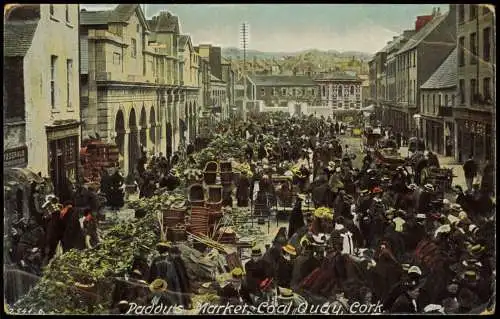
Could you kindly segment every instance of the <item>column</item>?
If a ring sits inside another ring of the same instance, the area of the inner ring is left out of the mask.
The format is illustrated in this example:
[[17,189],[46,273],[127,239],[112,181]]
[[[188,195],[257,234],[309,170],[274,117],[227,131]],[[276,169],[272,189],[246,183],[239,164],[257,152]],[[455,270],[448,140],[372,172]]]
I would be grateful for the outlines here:
[[125,129],[123,145],[123,167],[121,167],[124,173],[124,177],[128,176],[129,172],[129,137],[130,131],[129,129]]
[[328,107],[330,107],[331,109],[333,102],[332,104],[333,94],[333,85],[330,83],[328,87],[327,98],[328,99],[327,102]]

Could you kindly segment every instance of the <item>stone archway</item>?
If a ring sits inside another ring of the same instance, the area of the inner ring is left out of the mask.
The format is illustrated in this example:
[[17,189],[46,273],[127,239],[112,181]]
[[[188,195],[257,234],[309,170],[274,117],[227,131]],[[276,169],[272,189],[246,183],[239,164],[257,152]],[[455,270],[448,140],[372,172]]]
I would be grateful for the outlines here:
[[116,135],[115,142],[118,148],[120,156],[119,164],[122,169],[124,168],[125,145],[125,122],[123,112],[120,110],[118,110],[115,120],[115,131]]
[[137,125],[136,114],[133,107],[130,112],[129,121],[128,123],[130,132],[129,135],[129,147],[128,155],[129,159],[128,172],[129,174],[134,172],[135,166],[140,156],[140,149],[138,136],[139,134]]
[[146,111],[144,105],[141,110],[140,121],[139,123],[140,127],[140,142],[142,148],[142,146],[148,149],[147,127]]
[[156,116],[154,106],[152,106],[150,110],[150,118],[149,116],[150,124],[150,128],[149,137],[150,141],[153,146],[155,153],[156,151],[157,142],[156,139]]

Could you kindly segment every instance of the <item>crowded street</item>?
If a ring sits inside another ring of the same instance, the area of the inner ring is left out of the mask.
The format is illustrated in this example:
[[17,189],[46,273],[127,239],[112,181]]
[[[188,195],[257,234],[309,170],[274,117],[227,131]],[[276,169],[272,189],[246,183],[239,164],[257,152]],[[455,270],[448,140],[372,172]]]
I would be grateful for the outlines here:
[[493,315],[496,309],[496,225],[495,22],[494,5],[456,4],[268,4],[34,4],[5,4],[4,9],[4,147],[3,151],[4,219],[4,313],[11,315],[396,315],[412,314]]
[[[36,305],[43,313],[67,300],[74,311],[140,314],[148,302],[169,305],[167,312],[217,314],[244,313],[313,313],[313,306],[323,306],[325,313],[355,313],[354,306],[380,313],[406,312],[405,298],[407,289],[415,295],[419,309],[438,308],[447,313],[460,313],[467,301],[468,311],[483,312],[491,305],[494,278],[488,267],[493,267],[493,201],[478,204],[485,192],[482,187],[463,194],[455,181],[445,189],[439,189],[425,180],[417,181],[413,172],[419,166],[404,158],[395,167],[382,156],[380,146],[390,144],[391,138],[380,139],[373,148],[362,138],[336,132],[332,119],[303,117],[284,118],[272,113],[251,119],[249,125],[220,122],[207,146],[182,154],[177,152],[163,168],[160,158],[144,153],[136,165],[140,176],[137,190],[107,197],[107,204],[96,212],[84,203],[65,203],[62,210],[74,214],[83,209],[83,243],[65,242],[37,258],[30,254],[22,261],[26,271],[35,271],[42,277],[29,292],[13,305],[22,309]],[[56,197],[48,195],[42,208],[59,205]],[[114,176],[119,182],[121,174],[109,171],[109,181],[101,180],[101,191]],[[92,198],[92,188],[78,187],[77,199],[84,192]],[[40,268],[43,257],[50,261],[46,268]],[[454,306],[449,299],[458,292]],[[112,287],[113,294],[101,295]],[[427,156],[417,151],[411,156]],[[281,143],[285,133],[289,141]],[[393,149],[392,154],[406,150]],[[15,288],[9,295],[15,299]],[[80,232],[75,224],[72,232]],[[87,273],[75,272],[79,268]]]

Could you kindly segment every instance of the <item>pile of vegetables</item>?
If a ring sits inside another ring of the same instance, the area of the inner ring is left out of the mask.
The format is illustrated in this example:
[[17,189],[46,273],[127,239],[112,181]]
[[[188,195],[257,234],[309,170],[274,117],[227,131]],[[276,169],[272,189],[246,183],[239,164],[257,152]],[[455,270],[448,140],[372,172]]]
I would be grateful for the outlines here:
[[314,215],[315,217],[327,219],[333,220],[333,210],[327,207],[320,207],[316,209],[315,208]]
[[253,175],[250,165],[247,163],[243,163],[233,162],[233,170],[237,172],[243,173],[244,172],[246,173],[247,177],[251,178]]
[[153,251],[159,237],[159,227],[155,214],[149,214],[142,219],[133,223],[120,223],[108,230],[99,245],[91,249],[77,250],[72,250],[57,257],[46,267],[42,278],[30,292],[17,302],[12,309],[15,314],[22,309],[33,309],[40,310],[47,314],[59,314],[64,313],[68,314],[89,313],[87,306],[81,303],[81,297],[74,285],[76,283],[90,283],[95,285],[96,299],[91,313],[104,313],[110,306],[112,294],[110,290],[113,286],[113,278],[122,276],[131,270],[134,255],[141,253],[147,254]]

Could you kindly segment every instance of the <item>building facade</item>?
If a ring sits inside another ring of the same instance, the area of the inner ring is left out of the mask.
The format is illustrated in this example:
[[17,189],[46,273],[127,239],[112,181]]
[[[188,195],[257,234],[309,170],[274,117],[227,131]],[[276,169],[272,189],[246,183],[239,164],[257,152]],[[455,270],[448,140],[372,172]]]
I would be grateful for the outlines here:
[[457,133],[455,129],[453,114],[453,108],[456,104],[456,99],[457,67],[457,51],[455,48],[441,65],[434,73],[420,88],[420,112],[422,119],[422,126],[423,136],[425,143],[429,149],[439,154],[447,156],[454,156],[456,140]]
[[495,74],[494,67],[496,63],[495,24],[494,14],[487,6],[470,5],[457,5],[456,15],[457,29],[457,54],[458,82],[457,103],[454,109],[454,114],[458,133],[457,142],[457,152],[456,157],[458,161],[463,162],[471,155],[479,162],[493,159],[495,135],[495,125],[493,116],[495,96]]
[[334,110],[337,109],[341,110],[343,109],[361,109],[363,99],[361,89],[362,80],[353,74],[342,73],[340,72],[319,74],[313,78],[318,88],[320,98],[319,105],[328,107]]
[[76,182],[79,157],[80,133],[79,68],[78,36],[79,8],[77,4],[37,4],[33,5],[13,5],[5,12],[4,37],[4,167],[26,167],[45,176],[50,177],[54,185],[56,194],[65,200],[69,182]]
[[104,139],[116,143],[120,151],[120,167],[126,174],[133,173],[140,154],[141,145],[151,152],[165,154],[169,156],[196,131],[196,116],[199,106],[199,82],[197,74],[198,58],[188,37],[181,35],[178,18],[167,12],[162,12],[151,20],[146,20],[140,6],[124,4],[108,11],[81,12],[80,35],[81,59],[82,114],[85,135],[98,133]]
[[299,103],[306,103],[310,105],[317,103],[318,99],[318,90],[317,85],[310,77],[304,76],[251,76],[252,92],[249,94],[250,100],[256,100],[263,101],[264,105],[268,107],[288,107],[288,102]]
[[422,28],[411,37],[408,41],[395,55],[397,68],[396,69],[396,92],[398,99],[396,105],[399,110],[404,113],[402,120],[394,129],[397,131],[412,135],[416,133],[416,128],[422,123],[417,123],[414,118],[420,108],[419,90],[421,85],[425,83],[451,52],[454,49],[456,29],[456,22],[455,7],[451,4],[448,12],[441,14],[438,8],[434,10],[432,20],[428,21]]
[[210,80],[210,104],[211,108],[215,114],[220,114],[220,119],[224,120],[229,118],[229,106],[227,94],[227,87],[226,82],[218,78],[212,74]]

